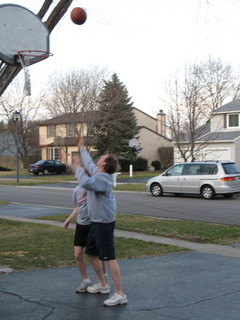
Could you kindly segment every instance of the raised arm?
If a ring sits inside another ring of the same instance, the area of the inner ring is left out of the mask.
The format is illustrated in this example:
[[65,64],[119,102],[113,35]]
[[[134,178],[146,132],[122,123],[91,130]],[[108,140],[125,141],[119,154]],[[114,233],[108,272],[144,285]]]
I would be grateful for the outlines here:
[[91,175],[97,172],[98,169],[96,165],[93,161],[91,157],[85,147],[84,138],[82,137],[81,136],[78,140],[78,146],[80,149],[80,153],[82,162],[84,167],[88,172]]

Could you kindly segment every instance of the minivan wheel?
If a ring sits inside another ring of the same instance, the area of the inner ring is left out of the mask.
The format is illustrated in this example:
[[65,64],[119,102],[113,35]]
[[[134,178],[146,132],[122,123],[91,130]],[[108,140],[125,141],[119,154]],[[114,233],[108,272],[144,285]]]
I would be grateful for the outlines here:
[[204,199],[213,199],[215,196],[215,192],[213,188],[214,187],[209,186],[211,185],[205,185],[207,186],[203,186],[201,190],[201,194]]
[[151,187],[151,192],[153,196],[158,197],[156,196],[161,196],[163,193],[161,186],[157,183],[153,183]]

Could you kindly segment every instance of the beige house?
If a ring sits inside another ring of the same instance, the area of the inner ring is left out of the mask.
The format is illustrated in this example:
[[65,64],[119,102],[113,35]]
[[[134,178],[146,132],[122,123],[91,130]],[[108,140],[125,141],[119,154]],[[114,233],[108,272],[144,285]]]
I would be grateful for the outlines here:
[[[76,133],[77,132],[84,136],[87,136],[87,125],[83,118],[83,113],[78,113],[76,114],[69,114],[61,115],[43,122],[39,127],[39,136],[42,159],[58,159],[61,161],[70,165],[72,161],[72,157],[78,150],[75,139]],[[165,122],[165,114],[160,110],[159,114],[154,118],[142,111],[136,108],[132,108],[136,116],[139,130],[138,139],[141,150],[138,156],[148,159],[148,165],[150,166],[152,161],[158,160],[158,156],[157,152],[159,147],[166,147],[173,146],[169,135],[167,138],[167,132]],[[92,132],[92,137],[87,138],[91,140],[93,138],[94,132]],[[88,144],[91,145],[91,141],[88,140]],[[90,148],[90,152],[94,152],[94,150]]]

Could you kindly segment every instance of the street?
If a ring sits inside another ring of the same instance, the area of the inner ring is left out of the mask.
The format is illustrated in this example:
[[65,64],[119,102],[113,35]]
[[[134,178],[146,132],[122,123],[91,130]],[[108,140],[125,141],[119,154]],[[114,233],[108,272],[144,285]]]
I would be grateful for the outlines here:
[[[198,221],[225,224],[240,225],[240,212],[239,208],[240,200],[240,196],[236,195],[230,199],[226,199],[223,197],[219,197],[213,200],[205,200],[197,196],[184,196],[178,197],[169,195],[155,198],[150,193],[142,192],[122,192],[116,191],[115,194],[117,201],[118,212],[121,213],[172,219],[177,219]],[[5,201],[38,205],[45,206],[53,206],[63,208],[72,208],[71,198],[74,185],[66,187],[46,186],[16,187],[18,186],[0,186],[0,201]],[[0,214],[4,214],[2,205],[0,207]]]

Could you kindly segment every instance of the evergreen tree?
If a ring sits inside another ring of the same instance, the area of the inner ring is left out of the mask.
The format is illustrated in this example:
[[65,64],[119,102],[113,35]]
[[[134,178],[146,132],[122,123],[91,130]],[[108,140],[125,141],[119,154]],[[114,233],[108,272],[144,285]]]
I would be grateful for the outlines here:
[[95,146],[99,154],[102,154],[108,152],[122,157],[128,159],[130,153],[129,146],[129,140],[135,137],[138,133],[137,124],[137,120],[132,108],[133,103],[128,95],[128,91],[123,83],[121,83],[116,73],[114,73],[109,81],[105,81],[103,88],[100,94],[99,103],[99,112],[97,124],[97,134]]

